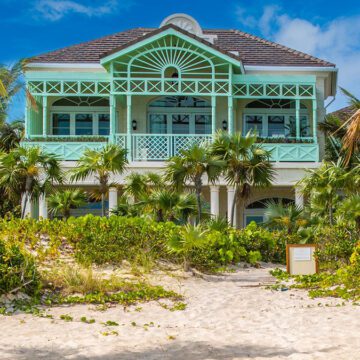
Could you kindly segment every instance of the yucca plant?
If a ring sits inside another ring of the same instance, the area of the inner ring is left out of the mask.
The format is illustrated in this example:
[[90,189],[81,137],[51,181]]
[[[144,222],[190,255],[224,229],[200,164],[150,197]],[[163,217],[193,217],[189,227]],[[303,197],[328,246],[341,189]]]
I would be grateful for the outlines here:
[[192,250],[206,247],[209,241],[207,236],[208,230],[203,228],[200,224],[195,226],[188,224],[181,228],[179,234],[175,234],[169,238],[167,246],[170,252],[176,253],[182,256],[183,260],[183,267],[184,271],[189,271],[191,265],[189,256],[190,256]]
[[80,189],[65,189],[63,190],[58,190],[52,194],[48,198],[48,204],[50,211],[53,215],[57,216],[61,215],[66,221],[70,216],[70,210],[86,205],[87,201],[87,196],[85,192]]

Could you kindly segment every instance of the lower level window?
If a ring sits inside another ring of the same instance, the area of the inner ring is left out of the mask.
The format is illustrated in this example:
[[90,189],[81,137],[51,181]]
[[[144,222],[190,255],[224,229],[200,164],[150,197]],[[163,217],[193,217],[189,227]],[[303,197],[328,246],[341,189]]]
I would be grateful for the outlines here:
[[56,135],[70,135],[70,114],[65,114],[59,113],[57,114],[53,114],[53,134]]
[[75,114],[75,135],[93,135],[93,115],[91,114]]
[[262,215],[246,215],[245,218],[245,226],[249,225],[252,222],[256,222],[254,223],[260,224],[264,222],[264,216]]

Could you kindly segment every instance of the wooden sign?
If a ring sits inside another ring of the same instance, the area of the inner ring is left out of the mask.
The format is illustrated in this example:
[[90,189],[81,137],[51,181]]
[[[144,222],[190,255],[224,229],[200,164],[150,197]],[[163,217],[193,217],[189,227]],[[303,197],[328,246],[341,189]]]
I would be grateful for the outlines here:
[[314,254],[316,250],[316,244],[288,244],[286,247],[286,254],[287,272],[291,275],[308,275],[313,274],[318,272],[318,262]]

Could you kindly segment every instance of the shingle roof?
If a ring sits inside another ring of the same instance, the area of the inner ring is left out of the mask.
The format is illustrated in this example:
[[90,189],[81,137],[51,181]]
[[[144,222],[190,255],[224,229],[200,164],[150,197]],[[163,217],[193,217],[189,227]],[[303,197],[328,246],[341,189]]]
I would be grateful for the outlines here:
[[329,114],[330,115],[338,117],[341,121],[345,121],[351,117],[356,111],[356,109],[355,108],[351,106],[347,106],[347,107],[342,108],[335,111]]
[[[271,66],[293,66],[334,67],[335,65],[329,62],[289,48],[285,46],[271,42],[256,36],[237,30],[204,30],[204,34],[217,36],[214,42],[214,46],[219,50],[227,53],[227,55],[234,57],[230,52],[238,52],[238,56],[244,65]],[[113,52],[116,49],[124,47],[129,43],[137,40],[150,33],[159,30],[152,28],[136,28],[106,36],[98,39],[67,47],[36,56],[30,59],[30,62],[43,63],[99,63],[104,54]]]

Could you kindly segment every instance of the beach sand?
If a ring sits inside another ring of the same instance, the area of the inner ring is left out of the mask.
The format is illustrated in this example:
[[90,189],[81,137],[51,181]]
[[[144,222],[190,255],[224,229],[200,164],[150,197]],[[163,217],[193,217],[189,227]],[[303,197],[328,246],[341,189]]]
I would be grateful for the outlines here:
[[[168,311],[155,302],[140,304],[125,309],[121,306],[112,307],[103,312],[94,310],[94,306],[82,305],[56,307],[49,310],[55,319],[41,318],[21,313],[13,316],[0,316],[0,359],[110,359],[183,359],[187,360],[224,359],[239,359],[344,360],[360,360],[360,307],[347,303],[342,307],[342,301],[334,299],[310,299],[304,290],[274,291],[257,286],[274,282],[267,267],[259,269],[240,269],[233,273],[223,276],[215,276],[179,278],[164,275],[151,278],[152,283],[159,283],[184,295],[187,308],[182,311]],[[79,320],[83,316],[97,320],[95,324],[85,324]],[[74,319],[71,323],[58,319],[63,314],[70,314]],[[107,326],[100,324],[109,320],[117,322],[120,326]]]

